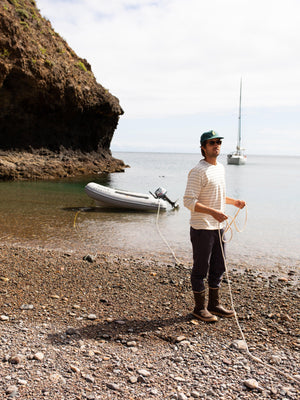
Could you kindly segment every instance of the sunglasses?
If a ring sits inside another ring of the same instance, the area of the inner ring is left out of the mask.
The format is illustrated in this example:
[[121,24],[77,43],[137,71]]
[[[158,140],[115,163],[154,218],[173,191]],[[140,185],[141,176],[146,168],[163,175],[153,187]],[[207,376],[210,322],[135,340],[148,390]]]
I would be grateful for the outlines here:
[[222,140],[218,139],[214,140],[212,140],[208,141],[208,144],[211,145],[216,145],[214,144],[221,145],[222,144]]

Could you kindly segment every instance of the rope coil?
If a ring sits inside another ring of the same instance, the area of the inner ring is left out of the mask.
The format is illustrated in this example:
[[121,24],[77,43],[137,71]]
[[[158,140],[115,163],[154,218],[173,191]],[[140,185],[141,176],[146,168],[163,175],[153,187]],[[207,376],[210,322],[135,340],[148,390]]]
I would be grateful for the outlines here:
[[[238,227],[236,220],[241,209],[239,207],[238,209],[233,217],[228,215],[229,223],[226,219],[226,226],[222,235],[220,226],[218,230],[222,254],[224,261],[225,268],[225,272],[228,283],[228,287],[230,298],[231,306],[234,312],[235,321],[241,336],[245,344],[246,348],[246,352],[249,357],[256,362],[261,364],[268,368],[273,370],[300,385],[300,380],[293,376],[282,371],[274,366],[267,363],[252,354],[249,349],[244,333],[241,327],[235,310],[233,298],[227,265],[223,247],[222,242],[226,243],[230,242],[233,236],[233,226],[238,233],[243,232],[246,226],[248,216],[247,205],[246,203],[245,210],[245,218],[244,223],[242,228]],[[179,264],[185,264],[178,260],[174,252],[161,232],[159,227],[158,220],[159,222],[160,203],[157,212],[156,224],[158,232],[160,236],[171,252],[175,260]],[[230,239],[225,241],[225,234],[230,230]]]
[[231,306],[233,310],[236,323],[242,338],[245,344],[246,348],[246,352],[249,357],[255,361],[275,371],[284,376],[288,379],[292,380],[296,383],[300,384],[300,380],[293,376],[282,371],[274,366],[267,363],[252,354],[250,351],[242,329],[239,322],[236,311],[235,310],[230,281],[228,271],[227,264],[222,243],[222,240],[225,244],[224,235],[230,228],[231,232],[231,237],[229,241],[232,239],[233,232],[231,227],[232,223],[237,231],[237,232],[241,232],[244,230],[247,220],[247,207],[246,210],[245,223],[242,230],[239,230],[235,222],[235,220],[240,210],[239,208],[229,224],[228,223],[222,235],[220,228],[218,229],[221,248],[222,254],[224,260],[225,270],[225,274],[227,279],[228,285],[229,294],[230,296]]

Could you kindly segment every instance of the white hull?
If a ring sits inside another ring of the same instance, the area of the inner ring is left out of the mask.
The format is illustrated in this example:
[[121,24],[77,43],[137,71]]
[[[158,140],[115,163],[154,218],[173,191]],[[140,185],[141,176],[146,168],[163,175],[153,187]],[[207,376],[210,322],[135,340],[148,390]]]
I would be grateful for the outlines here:
[[145,211],[157,211],[159,207],[163,211],[167,209],[166,203],[164,200],[155,198],[151,195],[131,192],[115,189],[103,186],[93,182],[89,182],[85,187],[85,191],[88,196],[96,201],[99,206],[106,207],[123,208],[127,209]]
[[237,165],[244,165],[246,162],[246,156],[239,154],[228,154],[227,157],[227,162],[228,164]]

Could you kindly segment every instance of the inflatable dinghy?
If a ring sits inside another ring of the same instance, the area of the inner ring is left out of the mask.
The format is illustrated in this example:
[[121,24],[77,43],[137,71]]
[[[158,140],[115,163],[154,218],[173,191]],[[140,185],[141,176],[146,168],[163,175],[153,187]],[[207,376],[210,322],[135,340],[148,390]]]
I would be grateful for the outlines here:
[[171,204],[174,209],[178,206],[167,198],[165,189],[160,188],[155,191],[155,194],[144,194],[138,193],[115,189],[91,182],[85,186],[85,191],[88,196],[96,201],[98,206],[107,207],[122,208],[134,210],[147,211],[157,211],[159,209],[163,211],[167,210],[167,203]]

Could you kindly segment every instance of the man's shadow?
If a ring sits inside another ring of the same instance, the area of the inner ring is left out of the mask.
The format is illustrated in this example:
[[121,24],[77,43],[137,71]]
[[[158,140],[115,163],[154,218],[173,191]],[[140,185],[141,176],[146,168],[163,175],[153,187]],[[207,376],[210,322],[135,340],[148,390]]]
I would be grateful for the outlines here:
[[186,315],[169,318],[163,318],[147,319],[143,320],[139,319],[126,319],[114,320],[110,322],[105,321],[91,324],[78,328],[68,328],[64,331],[48,335],[48,339],[54,344],[59,345],[66,344],[70,339],[73,341],[83,339],[105,340],[112,341],[126,335],[142,335],[146,336],[152,333],[159,337],[171,342],[173,341],[176,334],[168,336],[164,331],[159,329],[160,328],[186,323],[192,319],[191,313]]

